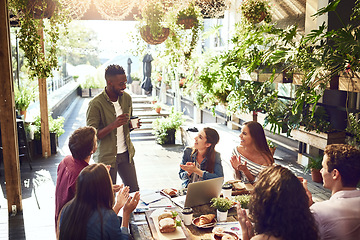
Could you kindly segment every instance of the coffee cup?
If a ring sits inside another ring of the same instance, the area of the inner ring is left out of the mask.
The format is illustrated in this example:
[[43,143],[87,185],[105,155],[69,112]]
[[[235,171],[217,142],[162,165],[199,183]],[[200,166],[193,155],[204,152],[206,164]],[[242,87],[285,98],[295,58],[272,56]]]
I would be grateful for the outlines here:
[[223,197],[226,198],[230,199],[231,198],[232,190],[232,185],[230,184],[224,184],[222,187],[222,189]]
[[185,207],[187,208],[184,208],[182,212],[184,224],[186,225],[190,225],[192,222],[193,213],[193,209],[191,208]]
[[138,116],[131,116],[130,119],[132,127],[133,128],[135,129],[138,128],[139,119]]

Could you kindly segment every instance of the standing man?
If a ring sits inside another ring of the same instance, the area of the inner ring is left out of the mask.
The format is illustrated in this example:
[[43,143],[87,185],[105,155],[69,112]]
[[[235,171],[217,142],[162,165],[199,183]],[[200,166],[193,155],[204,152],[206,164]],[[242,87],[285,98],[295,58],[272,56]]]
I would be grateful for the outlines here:
[[125,186],[130,186],[130,192],[135,192],[139,190],[134,162],[133,159],[135,152],[134,147],[130,139],[130,132],[131,124],[129,120],[132,115],[132,100],[130,95],[125,92],[127,79],[123,68],[118,65],[109,65],[105,71],[106,86],[103,92],[93,98],[89,103],[86,116],[87,118],[87,125],[92,126],[97,129],[97,135],[99,142],[98,150],[94,153],[93,157],[95,162],[103,163],[107,165],[111,165],[110,172],[111,177],[114,185],[116,182],[117,171],[118,172]]
[[325,201],[312,204],[312,197],[305,184],[305,188],[308,194],[311,206],[310,209],[313,213],[318,225],[321,240],[356,240],[360,238],[360,190],[356,189],[360,179],[360,151],[353,146],[342,144],[332,144],[325,148],[321,172],[323,179],[323,185],[332,191],[332,195],[330,199]]

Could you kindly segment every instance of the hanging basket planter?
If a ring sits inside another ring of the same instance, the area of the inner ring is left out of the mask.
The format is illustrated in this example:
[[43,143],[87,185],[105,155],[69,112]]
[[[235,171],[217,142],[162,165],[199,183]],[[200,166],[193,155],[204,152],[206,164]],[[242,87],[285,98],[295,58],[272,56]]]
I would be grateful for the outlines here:
[[265,12],[261,12],[259,15],[255,16],[251,16],[245,15],[246,18],[250,23],[255,24],[262,22],[265,18],[266,17],[266,13]]
[[22,9],[23,12],[27,12],[32,13],[34,18],[37,19],[47,18],[51,18],[55,10],[56,4],[53,0],[29,0],[26,6],[26,9]]
[[145,26],[140,29],[140,33],[143,40],[149,44],[153,45],[157,45],[162,43],[168,38],[169,34],[169,28],[162,28],[162,34],[155,36],[150,32],[150,28],[149,26]]
[[189,29],[193,28],[197,23],[198,25],[198,21],[197,19],[192,17],[187,17],[189,18],[182,18],[177,20],[177,24],[179,25],[183,25],[184,27],[184,29]]

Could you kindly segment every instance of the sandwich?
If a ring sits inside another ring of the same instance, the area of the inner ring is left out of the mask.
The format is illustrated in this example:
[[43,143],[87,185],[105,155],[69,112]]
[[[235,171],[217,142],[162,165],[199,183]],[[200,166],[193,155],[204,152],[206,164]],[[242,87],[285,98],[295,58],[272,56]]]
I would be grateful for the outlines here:
[[160,220],[159,221],[159,229],[161,233],[165,233],[174,232],[176,229],[176,224],[174,219],[172,218],[164,218]]

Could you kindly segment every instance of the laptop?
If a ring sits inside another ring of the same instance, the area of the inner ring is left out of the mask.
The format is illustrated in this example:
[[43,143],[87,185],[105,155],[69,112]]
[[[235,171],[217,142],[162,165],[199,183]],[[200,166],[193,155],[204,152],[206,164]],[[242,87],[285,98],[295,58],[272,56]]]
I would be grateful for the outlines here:
[[222,185],[223,185],[224,177],[220,177],[218,178],[217,178],[191,183],[188,186],[186,196],[182,196],[174,198],[172,198],[173,202],[177,205],[182,208],[187,207],[192,207],[200,205],[208,204],[212,198],[215,198],[220,196]]

